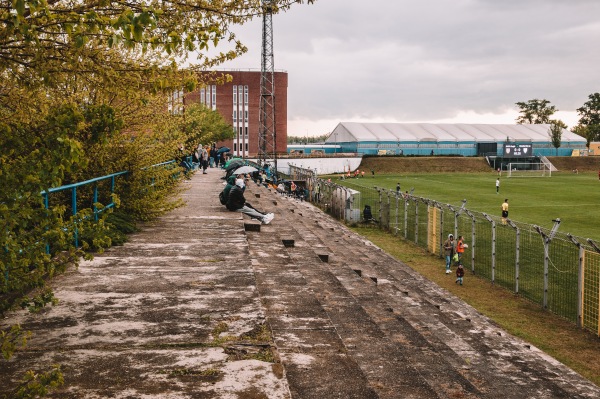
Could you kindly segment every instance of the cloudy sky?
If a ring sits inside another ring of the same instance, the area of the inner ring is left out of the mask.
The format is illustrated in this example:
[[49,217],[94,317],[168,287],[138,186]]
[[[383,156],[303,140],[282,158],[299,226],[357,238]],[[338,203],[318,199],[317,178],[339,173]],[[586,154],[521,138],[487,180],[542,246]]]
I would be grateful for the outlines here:
[[[288,136],[311,136],[331,132],[340,121],[488,123],[513,123],[518,113],[514,103],[536,98],[548,100],[561,111],[554,115],[572,127],[579,120],[575,110],[588,100],[589,95],[600,90],[600,0],[318,0],[312,5],[297,5],[286,13],[273,16],[275,68],[289,73],[288,102]],[[261,68],[261,20],[234,29],[249,49],[248,53],[220,68]]]

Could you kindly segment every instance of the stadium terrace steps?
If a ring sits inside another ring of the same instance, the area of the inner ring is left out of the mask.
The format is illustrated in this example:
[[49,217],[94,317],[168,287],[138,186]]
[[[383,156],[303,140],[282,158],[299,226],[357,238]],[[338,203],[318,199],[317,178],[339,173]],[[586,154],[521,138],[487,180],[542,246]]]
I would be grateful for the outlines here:
[[[335,398],[424,398],[600,398],[600,388],[526,343],[507,334],[469,306],[308,203],[281,197],[276,192],[249,182],[246,197],[256,208],[276,213],[272,223],[245,230],[246,218],[218,204],[218,193],[222,188],[222,171],[210,168],[207,175],[194,174],[183,195],[186,205],[143,227],[124,247],[115,247],[52,282],[60,304],[33,316],[21,310],[0,321],[2,329],[17,322],[34,333],[27,347],[0,368],[0,387],[0,397],[29,369],[38,369],[54,363],[62,363],[66,384],[47,398],[144,397],[183,398],[261,397],[290,399]],[[260,333],[266,325],[273,341]],[[264,349],[272,349],[272,359],[265,355]]]
[[[314,294],[345,346],[346,352],[354,358],[379,397],[515,397],[587,397],[596,390],[579,393],[576,385],[560,379],[562,365],[556,369],[541,359],[545,357],[529,345],[507,334],[475,310],[424,278],[311,205],[291,198],[279,198],[277,207],[279,222],[286,224],[286,235],[295,237],[294,248],[283,248]],[[328,262],[319,262],[314,255],[323,250],[330,252]],[[273,335],[293,333],[274,328]],[[249,237],[250,244],[261,237]],[[523,392],[524,387],[532,392],[530,396]],[[250,190],[264,190],[250,185]],[[270,314],[267,308],[266,315],[268,321]],[[269,195],[261,194],[265,201]]]

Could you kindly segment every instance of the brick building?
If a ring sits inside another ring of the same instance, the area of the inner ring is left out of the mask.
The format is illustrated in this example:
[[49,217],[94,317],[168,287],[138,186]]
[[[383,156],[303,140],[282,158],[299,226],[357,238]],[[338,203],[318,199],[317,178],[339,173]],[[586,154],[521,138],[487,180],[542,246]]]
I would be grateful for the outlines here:
[[[232,76],[233,80],[222,85],[211,85],[200,88],[194,92],[185,94],[184,104],[200,103],[219,112],[227,123],[231,124],[236,132],[235,139],[217,143],[218,146],[228,146],[234,156],[255,157],[258,153],[259,133],[260,125],[259,121],[261,84],[261,72],[250,70],[232,70],[230,71],[218,71]],[[275,86],[276,151],[283,154],[287,152],[287,98],[288,76],[287,72],[274,72]]]

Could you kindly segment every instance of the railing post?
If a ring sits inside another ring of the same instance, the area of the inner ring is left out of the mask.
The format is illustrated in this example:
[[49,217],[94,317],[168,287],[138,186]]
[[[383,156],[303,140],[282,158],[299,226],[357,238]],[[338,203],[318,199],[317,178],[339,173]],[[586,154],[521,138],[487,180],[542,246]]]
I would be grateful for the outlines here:
[[516,230],[516,244],[515,267],[515,293],[518,294],[519,290],[519,286],[520,264],[520,229],[514,222],[507,218],[507,222],[509,226]]
[[[48,210],[49,208],[49,193],[46,191],[42,193],[45,209]],[[46,250],[46,254],[50,254],[50,244],[47,242],[45,246]]]
[[483,216],[491,223],[492,229],[492,255],[491,264],[492,262],[491,279],[492,285],[496,284],[495,283],[495,274],[496,252],[496,224],[494,220],[488,215],[484,213],[483,212]]
[[[95,204],[98,202],[98,186],[96,185],[94,186],[93,199],[93,204],[92,204],[94,216],[94,220],[97,222],[99,218],[98,215],[98,210]],[[111,193],[112,195],[112,191],[111,189]]]
[[71,199],[72,205],[72,216],[73,214],[75,224],[74,229],[74,240],[75,248],[79,247],[78,246],[78,231],[77,222],[75,218],[75,217],[77,213],[77,188],[73,186],[72,191]]

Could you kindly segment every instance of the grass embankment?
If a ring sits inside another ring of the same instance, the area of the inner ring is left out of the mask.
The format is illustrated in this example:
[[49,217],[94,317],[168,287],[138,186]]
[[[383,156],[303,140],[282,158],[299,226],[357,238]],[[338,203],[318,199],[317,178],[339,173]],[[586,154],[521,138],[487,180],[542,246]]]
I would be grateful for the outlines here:
[[362,235],[391,255],[408,265],[414,270],[457,296],[491,319],[508,332],[532,344],[551,356],[565,364],[600,387],[600,338],[580,329],[568,321],[543,310],[540,306],[515,295],[507,290],[493,285],[487,280],[481,279],[467,272],[463,286],[456,286],[454,274],[448,275],[444,274],[444,261],[409,242],[374,228],[353,228],[353,230]]

